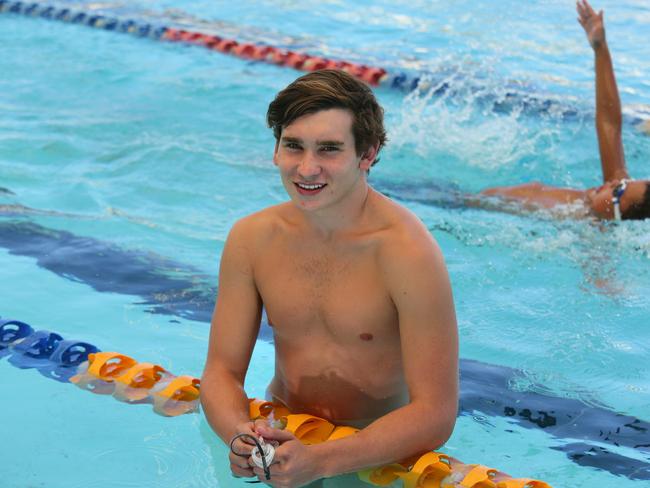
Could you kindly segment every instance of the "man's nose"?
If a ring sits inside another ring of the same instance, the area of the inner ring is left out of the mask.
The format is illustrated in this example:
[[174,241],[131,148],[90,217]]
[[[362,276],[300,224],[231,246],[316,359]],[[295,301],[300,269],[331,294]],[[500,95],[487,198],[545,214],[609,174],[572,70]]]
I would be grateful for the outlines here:
[[321,173],[322,169],[315,155],[308,151],[304,155],[304,156],[298,168],[298,172],[301,177],[308,178],[317,176]]

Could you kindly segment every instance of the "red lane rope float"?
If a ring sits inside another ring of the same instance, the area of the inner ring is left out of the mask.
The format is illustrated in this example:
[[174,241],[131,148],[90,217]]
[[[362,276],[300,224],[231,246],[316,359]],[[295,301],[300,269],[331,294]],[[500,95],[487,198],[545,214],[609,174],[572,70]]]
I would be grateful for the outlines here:
[[[551,488],[549,484],[542,481],[526,478],[514,478],[498,470],[481,465],[466,464],[442,453],[428,452],[404,461],[365,470],[358,473],[359,478],[363,481],[376,486],[388,486],[400,478],[403,482],[404,488]],[[347,426],[337,426],[324,419],[308,414],[292,414],[285,406],[262,400],[249,399],[249,416],[251,420],[265,419],[275,426],[290,431],[303,443],[308,445],[332,441],[356,434],[360,430]]]
[[373,86],[379,86],[388,76],[386,69],[352,63],[345,61],[339,61],[320,57],[304,53],[300,53],[271,46],[246,43],[240,43],[234,39],[229,39],[181,29],[167,28],[162,36],[164,40],[198,45],[242,58],[265,62],[290,67],[297,70],[312,71],[329,68],[343,70]]
[[83,25],[100,29],[126,33],[148,38],[195,45],[245,59],[269,63],[304,71],[312,71],[327,68],[344,70],[372,86],[387,85],[394,88],[416,88],[421,77],[410,77],[404,73],[398,73],[392,76],[383,68],[324,58],[305,53],[300,53],[268,45],[239,42],[235,39],[162,25],[156,25],[135,19],[126,19],[91,11],[73,9],[67,6],[55,6],[33,2],[0,0],[0,13],[5,12]]

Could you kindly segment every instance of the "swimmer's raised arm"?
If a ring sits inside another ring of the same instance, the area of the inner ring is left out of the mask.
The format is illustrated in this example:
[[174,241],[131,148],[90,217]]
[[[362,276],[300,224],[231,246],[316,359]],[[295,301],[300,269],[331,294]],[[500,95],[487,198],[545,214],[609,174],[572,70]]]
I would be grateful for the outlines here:
[[[244,219],[233,227],[227,239],[221,259],[217,302],[212,320],[206,364],[202,378],[201,400],[206,418],[213,429],[228,446],[232,437],[239,433],[253,433],[253,425],[250,421],[247,396],[244,390],[244,381],[260,325],[262,303],[255,285],[249,251],[252,241],[250,219]],[[238,476],[254,476],[246,458],[230,454],[232,472]],[[236,451],[249,452],[251,447],[240,440],[236,446]]]
[[584,29],[595,55],[596,115],[596,124],[603,178],[603,182],[629,177],[626,168],[622,138],[622,120],[621,105],[611,57],[606,40],[603,16],[603,11],[596,13],[586,0],[578,0],[576,5],[578,14],[578,21]]

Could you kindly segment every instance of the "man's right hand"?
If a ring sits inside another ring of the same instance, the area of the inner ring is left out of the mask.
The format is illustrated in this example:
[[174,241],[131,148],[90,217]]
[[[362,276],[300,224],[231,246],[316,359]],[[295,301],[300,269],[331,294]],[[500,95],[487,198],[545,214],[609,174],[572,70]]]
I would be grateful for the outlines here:
[[[249,458],[252,450],[255,446],[251,439],[244,436],[236,439],[231,444],[231,449],[229,454],[230,468],[234,477],[246,477],[248,478],[256,476],[252,468],[249,464]],[[237,426],[237,430],[234,437],[239,434],[248,434],[257,438],[258,436],[255,431],[254,422],[247,422]]]

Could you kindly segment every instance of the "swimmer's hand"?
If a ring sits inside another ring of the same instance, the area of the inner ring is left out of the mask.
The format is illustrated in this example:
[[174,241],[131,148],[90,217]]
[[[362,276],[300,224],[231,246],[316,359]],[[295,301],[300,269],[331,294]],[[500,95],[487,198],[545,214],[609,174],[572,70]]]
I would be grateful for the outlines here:
[[304,486],[316,480],[324,477],[324,473],[320,472],[323,459],[318,459],[316,454],[317,446],[307,446],[302,443],[289,431],[274,428],[257,422],[255,430],[256,435],[262,437],[269,442],[275,441],[280,444],[275,450],[275,454],[270,469],[270,480],[266,479],[264,471],[253,464],[251,459],[249,463],[260,481],[273,487],[296,488]]
[[[251,452],[255,446],[254,442],[245,436],[233,440],[231,443],[231,450],[229,454],[230,468],[234,477],[245,477],[250,478],[256,476],[249,462]],[[253,422],[247,422],[237,426],[237,434],[248,434],[255,437],[259,436],[255,433],[255,426]]]
[[603,14],[604,14],[602,10],[597,14],[586,0],[578,0],[576,4],[576,8],[579,16],[578,21],[583,28],[592,47],[595,50],[602,46],[605,42],[605,34]]

